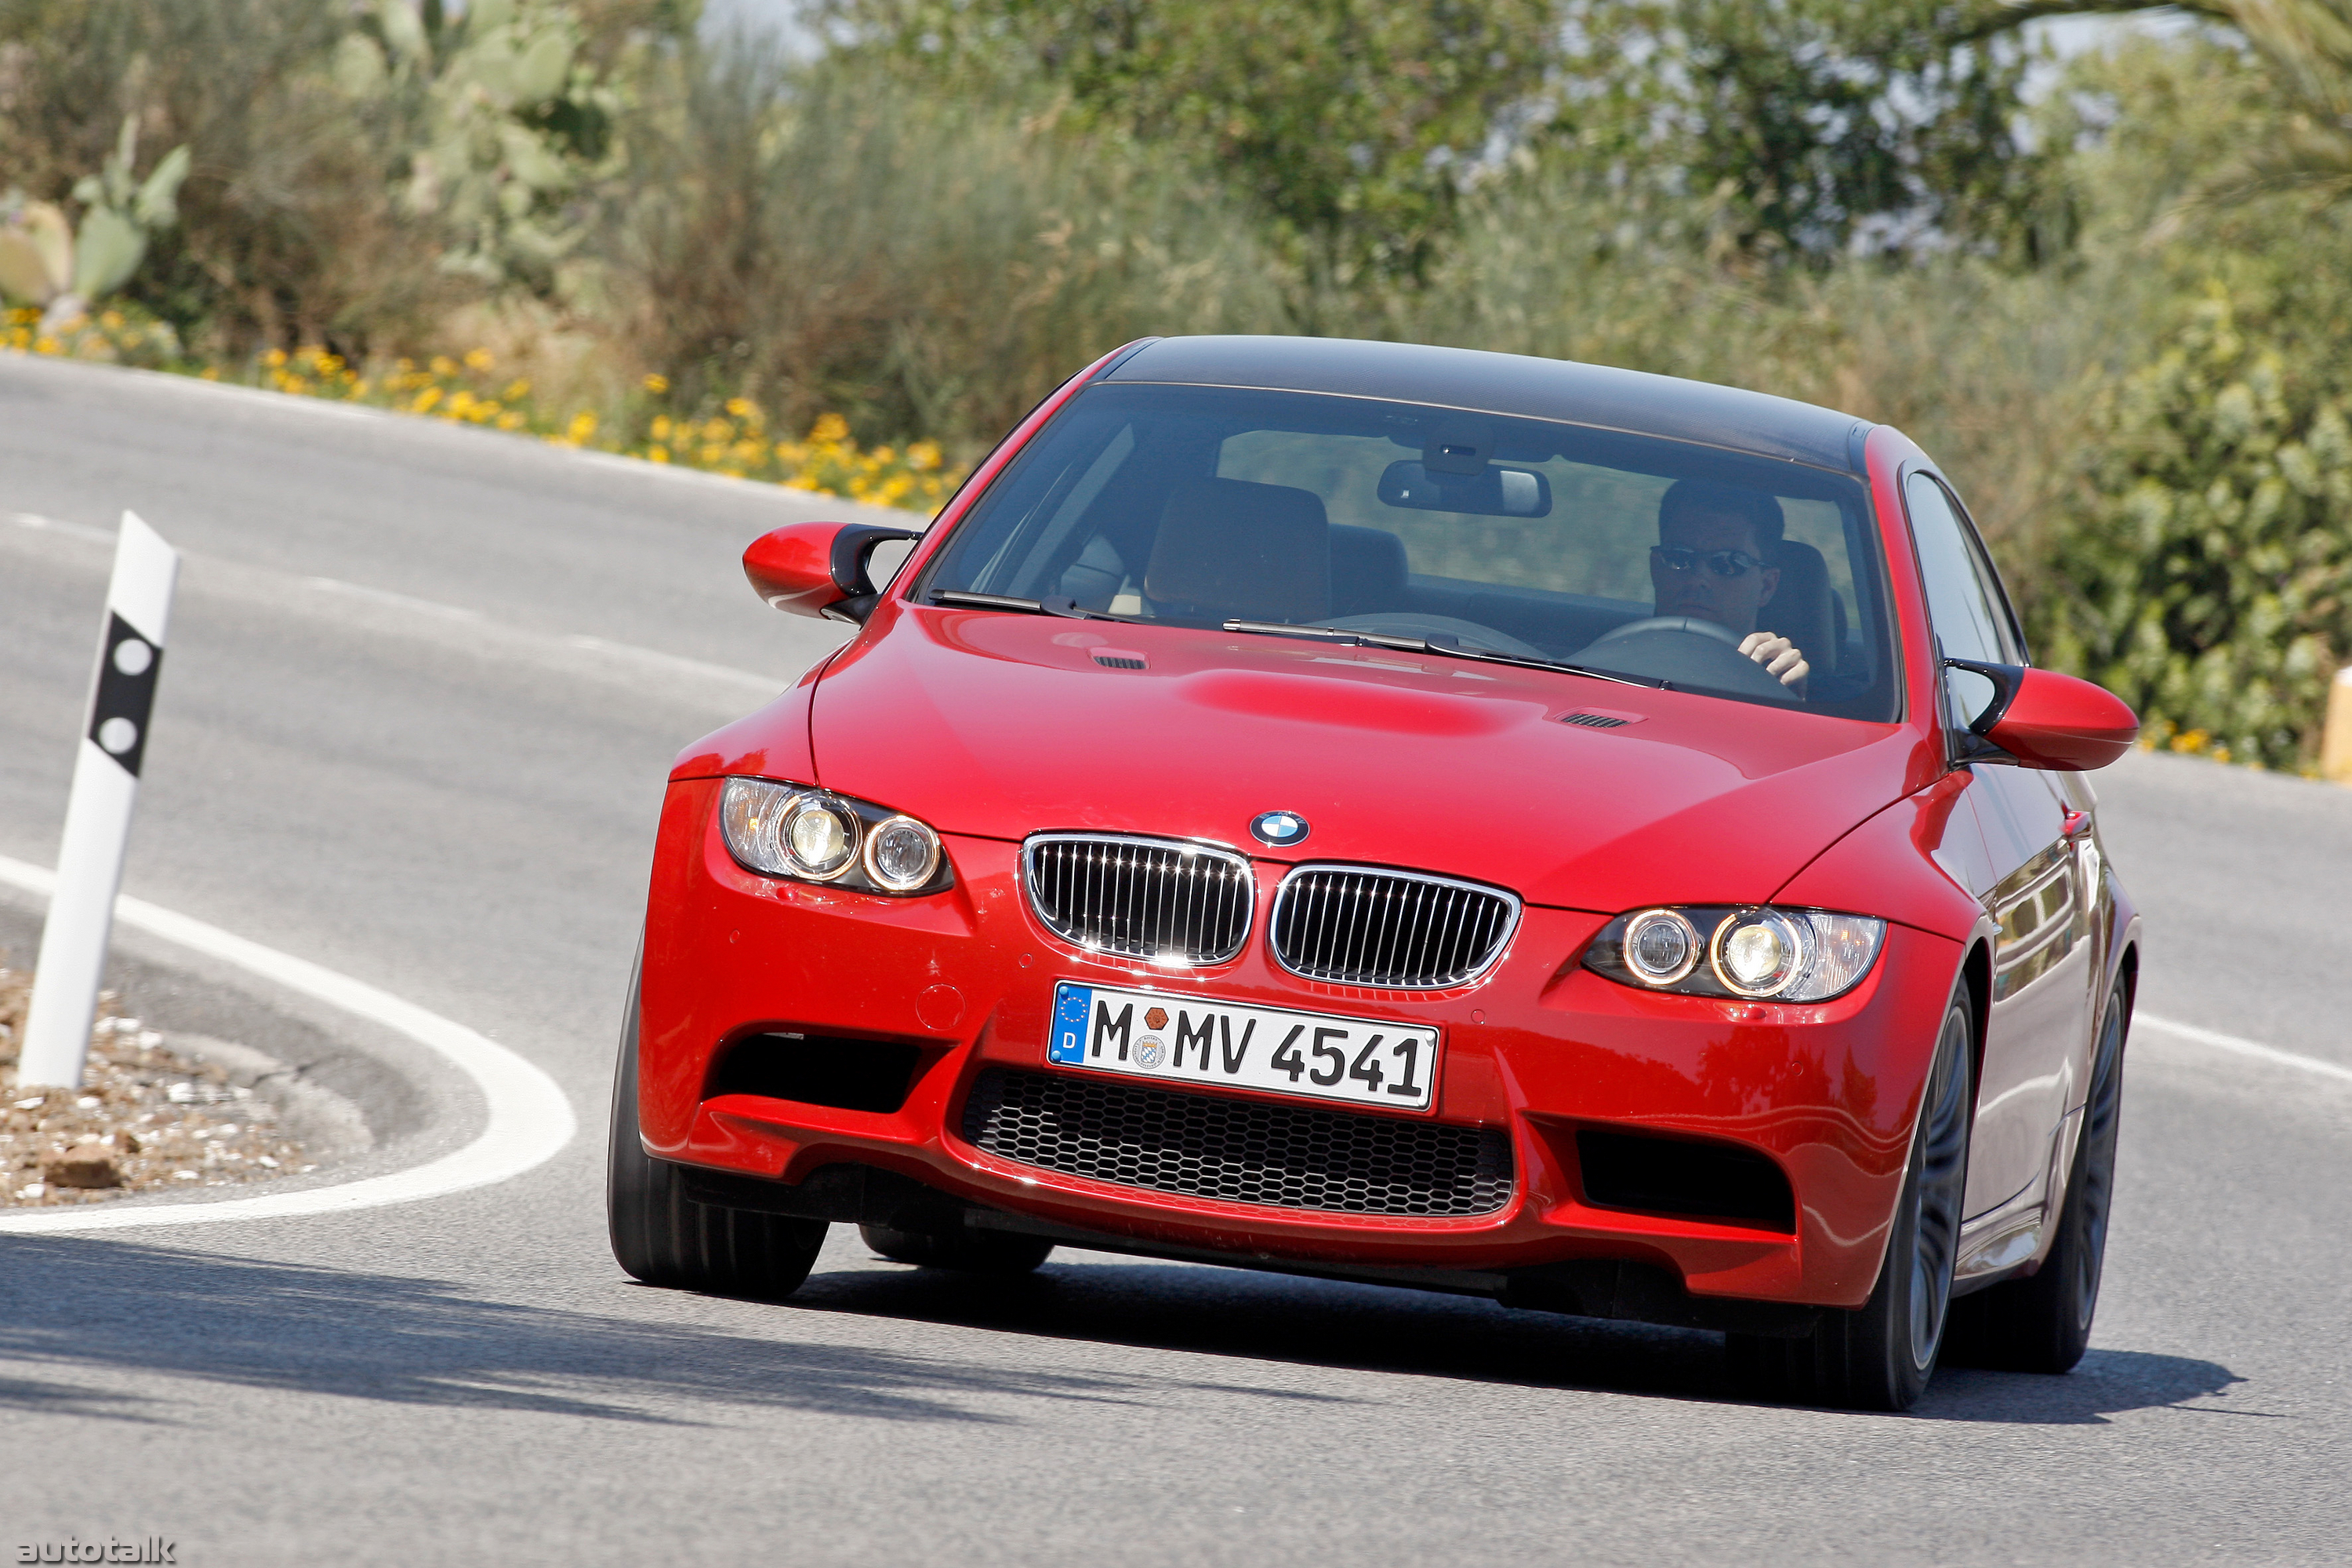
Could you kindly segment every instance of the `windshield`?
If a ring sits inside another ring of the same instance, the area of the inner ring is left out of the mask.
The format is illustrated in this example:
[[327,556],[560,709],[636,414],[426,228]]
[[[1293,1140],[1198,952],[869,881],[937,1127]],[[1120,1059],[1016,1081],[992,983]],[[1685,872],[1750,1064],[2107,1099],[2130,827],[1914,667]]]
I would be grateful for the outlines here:
[[[1885,722],[1897,711],[1883,580],[1863,486],[1850,476],[1675,441],[1388,401],[1187,385],[1108,384],[1083,391],[978,501],[926,573],[915,596],[983,595],[1145,623],[1422,639],[1438,650],[1553,663],[1723,697]],[[1759,633],[1786,640],[1803,659],[1771,671],[1752,651]]]

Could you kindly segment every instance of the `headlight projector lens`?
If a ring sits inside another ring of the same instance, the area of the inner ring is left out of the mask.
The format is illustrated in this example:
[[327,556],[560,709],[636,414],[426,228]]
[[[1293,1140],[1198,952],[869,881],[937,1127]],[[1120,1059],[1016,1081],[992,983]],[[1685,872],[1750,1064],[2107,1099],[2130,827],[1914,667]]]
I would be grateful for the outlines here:
[[1775,910],[1747,910],[1735,915],[1717,928],[1710,955],[1714,975],[1726,988],[1741,996],[1766,997],[1780,991],[1806,966],[1807,950],[1803,934],[1796,923]]
[[898,815],[877,825],[867,837],[865,852],[865,865],[867,875],[878,885],[892,891],[910,891],[929,880],[938,866],[941,848],[937,835],[926,825],[911,817]]
[[859,825],[855,816],[843,805],[821,795],[807,795],[795,803],[783,826],[784,846],[794,873],[814,880],[829,880],[842,875],[855,863],[859,845]]
[[1671,985],[1687,976],[1696,965],[1702,953],[1702,943],[1691,921],[1674,910],[1657,909],[1636,914],[1629,922],[1623,941],[1624,963],[1633,974],[1645,983],[1656,986]]

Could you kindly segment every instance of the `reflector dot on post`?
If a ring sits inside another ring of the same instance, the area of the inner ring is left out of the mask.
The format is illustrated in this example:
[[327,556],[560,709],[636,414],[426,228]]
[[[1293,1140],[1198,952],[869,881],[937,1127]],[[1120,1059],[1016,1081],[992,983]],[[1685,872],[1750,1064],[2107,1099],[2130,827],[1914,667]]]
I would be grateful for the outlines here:
[[137,743],[139,733],[137,725],[128,719],[116,717],[108,720],[100,726],[97,738],[101,747],[110,754],[120,756],[129,752]]
[[153,650],[149,644],[136,637],[125,639],[116,646],[113,655],[113,664],[123,675],[134,677],[143,674],[153,664]]

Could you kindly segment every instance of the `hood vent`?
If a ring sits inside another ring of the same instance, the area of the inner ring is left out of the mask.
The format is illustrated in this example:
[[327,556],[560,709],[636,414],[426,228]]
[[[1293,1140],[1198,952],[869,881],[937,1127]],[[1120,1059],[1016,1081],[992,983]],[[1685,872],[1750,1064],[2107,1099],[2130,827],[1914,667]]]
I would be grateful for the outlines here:
[[1134,670],[1141,670],[1147,668],[1147,661],[1141,653],[1105,648],[1092,649],[1090,656],[1095,663],[1107,668]]
[[1643,715],[1612,712],[1607,710],[1578,710],[1559,716],[1558,721],[1570,725],[1595,729],[1613,729],[1642,721]]

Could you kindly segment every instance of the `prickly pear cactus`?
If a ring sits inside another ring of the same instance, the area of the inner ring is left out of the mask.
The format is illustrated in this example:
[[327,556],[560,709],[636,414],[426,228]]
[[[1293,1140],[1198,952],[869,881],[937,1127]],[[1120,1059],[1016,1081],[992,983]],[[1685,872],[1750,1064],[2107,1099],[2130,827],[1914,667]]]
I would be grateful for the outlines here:
[[143,180],[136,176],[137,131],[135,119],[125,119],[115,147],[98,173],[76,183],[72,197],[86,209],[78,233],[58,206],[46,202],[27,202],[16,193],[0,202],[0,297],[43,308],[45,329],[83,313],[89,304],[121,288],[135,274],[152,234],[177,222],[176,196],[191,163],[186,146],[173,149]]
[[583,235],[581,226],[567,221],[566,204],[605,166],[616,96],[581,58],[582,29],[569,7],[550,0],[474,0],[459,16],[408,0],[373,0],[358,29],[340,45],[331,70],[336,86],[354,101],[398,106],[415,118],[418,142],[399,182],[402,200],[412,214],[438,220],[453,241],[443,265],[488,279],[544,283]]

